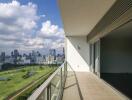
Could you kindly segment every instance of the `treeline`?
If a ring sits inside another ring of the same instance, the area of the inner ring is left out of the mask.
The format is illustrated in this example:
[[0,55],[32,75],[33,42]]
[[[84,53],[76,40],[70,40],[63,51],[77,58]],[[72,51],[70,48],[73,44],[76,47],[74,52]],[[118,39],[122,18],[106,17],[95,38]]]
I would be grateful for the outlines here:
[[9,70],[19,68],[30,66],[41,66],[39,67],[44,66],[55,67],[59,67],[61,65],[59,64],[14,64],[6,63],[1,66],[1,71]]

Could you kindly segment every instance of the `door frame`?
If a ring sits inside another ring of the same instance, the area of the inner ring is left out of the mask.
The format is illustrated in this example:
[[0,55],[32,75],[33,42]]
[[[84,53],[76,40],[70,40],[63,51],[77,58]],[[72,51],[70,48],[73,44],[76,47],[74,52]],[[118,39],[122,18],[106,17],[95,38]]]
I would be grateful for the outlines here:
[[[90,45],[90,64],[91,72],[92,72],[99,77],[100,77],[100,39],[95,42],[91,44]],[[97,57],[95,57],[95,52],[97,55]],[[95,47],[96,44],[97,47]],[[95,50],[96,49],[98,50]]]

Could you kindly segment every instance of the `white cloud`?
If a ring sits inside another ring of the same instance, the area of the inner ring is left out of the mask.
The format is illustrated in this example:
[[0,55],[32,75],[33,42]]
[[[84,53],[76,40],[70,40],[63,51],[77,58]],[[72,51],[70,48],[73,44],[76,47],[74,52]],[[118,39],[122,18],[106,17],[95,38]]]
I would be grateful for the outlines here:
[[44,46],[44,40],[40,38],[35,37],[37,38],[32,38],[27,40],[26,42],[26,46],[27,44],[29,48],[35,48],[33,49],[38,48],[43,48]]
[[58,36],[56,37],[62,37],[64,34],[64,30],[63,29],[58,27],[58,25],[54,25],[50,23],[52,22],[48,20],[48,21],[42,23],[42,27],[40,31],[40,35],[44,37],[49,37],[49,38],[54,36],[54,37]]
[[56,25],[52,25],[50,21],[49,20],[47,21],[43,23],[42,22],[42,27],[40,31],[41,31],[41,34],[46,35],[50,35],[48,36],[55,35],[58,29],[58,26]]
[[[41,28],[37,30],[37,25],[38,25],[37,21],[41,18],[43,18],[45,17],[44,13],[43,15],[37,15],[37,5],[36,5],[32,3],[31,2],[25,5],[21,5],[18,1],[13,1],[9,3],[0,3],[0,48],[11,49],[16,49],[29,50],[38,49],[42,49],[47,48],[45,49],[56,48],[60,48],[64,46],[64,30],[57,25],[52,24],[50,20],[48,20],[44,22],[42,22],[42,26]],[[33,36],[33,31],[35,34],[35,32],[38,34],[34,35]]]
[[42,27],[39,32],[38,35],[40,37],[44,39],[45,39],[45,44],[47,47],[48,48],[59,48],[64,46],[64,30],[57,25],[52,24],[51,21],[48,20],[42,23]]
[[32,34],[33,30],[37,27],[37,21],[39,18],[39,16],[37,14],[37,7],[36,5],[32,3],[28,3],[27,5],[22,5],[17,1],[13,1],[9,3],[0,3],[0,39],[2,44],[0,45],[1,49],[2,47],[5,48],[11,48],[9,47],[19,48],[21,44],[22,46],[23,44],[27,39],[32,38]]
[[[0,3],[0,26],[1,26],[0,30],[0,34],[3,34],[2,32],[4,32],[4,34],[7,34],[17,33],[19,32],[20,33],[30,32],[32,29],[36,27],[36,22],[39,17],[37,15],[37,6],[35,4],[29,3],[26,5],[19,5],[21,4],[17,1],[13,1],[10,3]],[[6,30],[6,31],[3,30],[7,29]]]

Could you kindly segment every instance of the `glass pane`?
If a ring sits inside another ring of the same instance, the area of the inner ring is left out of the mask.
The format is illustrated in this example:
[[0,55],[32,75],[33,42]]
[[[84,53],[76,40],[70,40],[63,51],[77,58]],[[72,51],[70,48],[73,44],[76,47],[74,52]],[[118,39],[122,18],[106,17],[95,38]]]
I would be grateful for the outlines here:
[[47,88],[46,88],[39,97],[38,100],[47,100]]
[[52,80],[51,83],[51,100],[56,100],[59,95],[61,88],[61,70],[59,70],[59,71]]

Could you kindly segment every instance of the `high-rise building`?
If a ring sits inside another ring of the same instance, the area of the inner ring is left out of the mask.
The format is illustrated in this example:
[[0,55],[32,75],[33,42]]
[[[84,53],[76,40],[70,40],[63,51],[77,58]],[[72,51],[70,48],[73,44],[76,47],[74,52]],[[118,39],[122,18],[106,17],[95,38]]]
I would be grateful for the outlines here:
[[11,56],[14,61],[14,64],[17,64],[18,63],[18,59],[19,59],[21,55],[20,55],[18,50],[16,48],[15,50],[11,52]]
[[34,51],[33,50],[30,56],[32,57],[30,57],[30,61],[33,65],[34,64],[36,63],[36,59],[37,53]]
[[14,56],[16,59],[19,55],[19,54],[18,50],[14,50]]
[[4,62],[5,60],[5,52],[1,52],[0,58],[1,62]]
[[54,49],[50,49],[49,51],[49,55],[54,57],[54,61],[56,58],[56,50]]

